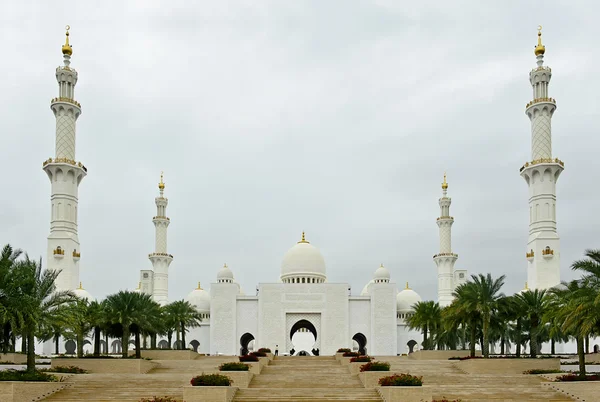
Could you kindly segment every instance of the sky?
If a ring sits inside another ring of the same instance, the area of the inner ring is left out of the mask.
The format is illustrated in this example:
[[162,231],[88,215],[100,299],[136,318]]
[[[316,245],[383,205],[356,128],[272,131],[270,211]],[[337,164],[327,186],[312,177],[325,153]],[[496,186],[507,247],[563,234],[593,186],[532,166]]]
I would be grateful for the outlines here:
[[307,240],[320,249],[326,261],[328,281],[349,283],[357,295],[382,262],[401,290],[406,282],[425,299],[436,299],[437,275],[432,256],[439,251],[437,220],[443,173],[447,172],[454,219],[452,249],[459,257],[455,268],[506,277],[505,294],[522,290],[527,277],[528,189],[518,170],[530,157],[530,123],[524,107],[533,98],[527,74],[535,66],[536,27],[542,24],[546,63],[553,71],[550,94],[559,104],[552,120],[553,155],[566,163],[557,187],[557,222],[561,243],[561,279],[578,277],[569,266],[589,248],[600,248],[598,201],[600,196],[597,154],[600,144],[597,17],[600,5],[593,1],[409,2],[387,0],[291,1],[64,1],[4,2],[0,6],[0,32],[5,60],[1,63],[0,134],[2,141],[2,196],[0,200],[0,243],[13,245],[44,261],[50,224],[50,184],[41,163],[54,155],[55,121],[48,102],[59,93],[53,70],[62,63],[65,24],[71,25],[72,66],[80,73],[74,96],[84,110],[77,123],[77,157],[89,170],[79,189],[80,276],[84,288],[98,299],[122,289],[136,289],[140,270],[152,267],[146,255],[154,250],[154,214],[160,172],[164,170],[170,220],[168,251],[175,256],[169,272],[169,297],[180,300],[200,282],[208,289],[222,264],[227,263],[246,294],[254,294],[257,282],[279,282],[281,258],[306,230]]

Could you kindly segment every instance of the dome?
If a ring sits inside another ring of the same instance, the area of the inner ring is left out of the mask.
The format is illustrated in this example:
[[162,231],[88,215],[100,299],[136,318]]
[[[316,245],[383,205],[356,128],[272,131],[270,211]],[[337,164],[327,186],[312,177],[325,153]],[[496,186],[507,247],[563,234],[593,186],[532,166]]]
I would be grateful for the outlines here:
[[210,295],[208,291],[202,289],[199,281],[198,287],[191,292],[186,296],[185,300],[194,306],[200,312],[210,312]]
[[75,289],[73,292],[75,296],[79,298],[87,301],[90,302],[95,300],[91,294],[89,292],[82,288],[82,286],[81,281],[79,287],[80,288]]
[[413,310],[412,306],[418,302],[422,301],[421,297],[416,292],[409,288],[407,282],[407,288],[398,293],[397,298],[397,311],[407,312]]
[[326,268],[324,258],[318,249],[305,240],[305,236],[303,232],[302,240],[287,251],[283,258],[281,269],[281,280],[285,282],[291,282],[295,283],[295,278],[299,279],[301,283],[312,283],[304,280],[314,280],[320,283],[325,281],[326,277]]
[[366,284],[361,292],[360,296],[368,296],[368,289],[369,285],[375,282],[375,280],[373,279]]
[[390,278],[390,273],[388,269],[383,266],[383,264],[381,264],[379,268],[375,271],[373,278],[374,281],[378,283],[387,282],[389,282]]
[[217,278],[217,282],[228,282],[233,283],[233,274],[232,272],[227,265],[228,264],[224,264],[224,266],[218,271]]

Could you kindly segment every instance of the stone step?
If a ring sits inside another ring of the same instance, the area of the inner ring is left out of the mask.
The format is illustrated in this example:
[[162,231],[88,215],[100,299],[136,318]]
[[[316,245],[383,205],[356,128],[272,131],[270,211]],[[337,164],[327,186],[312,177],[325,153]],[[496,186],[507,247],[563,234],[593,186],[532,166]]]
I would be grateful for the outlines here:
[[234,402],[269,401],[312,401],[316,402],[333,401],[352,401],[375,402],[381,402],[381,398],[375,390],[362,389],[349,391],[343,388],[313,388],[309,390],[302,388],[269,388],[268,390],[248,389],[239,389],[234,398]]

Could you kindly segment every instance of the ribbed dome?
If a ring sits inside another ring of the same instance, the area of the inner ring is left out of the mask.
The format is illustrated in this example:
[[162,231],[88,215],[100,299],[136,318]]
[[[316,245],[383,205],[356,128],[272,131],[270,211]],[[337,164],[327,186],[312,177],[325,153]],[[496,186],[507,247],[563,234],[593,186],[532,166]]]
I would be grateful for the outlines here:
[[303,232],[302,240],[287,251],[283,258],[281,269],[281,280],[284,281],[289,278],[315,278],[319,282],[323,282],[326,278],[326,268],[324,258],[318,249],[306,241]]
[[384,282],[389,282],[390,278],[390,273],[388,269],[383,266],[383,264],[381,264],[381,266],[374,272],[374,276],[373,277],[374,281],[379,283]]
[[421,297],[414,291],[407,286],[407,288],[398,293],[397,298],[397,311],[402,312],[408,312],[413,311],[412,306],[418,302],[422,301]]
[[210,312],[210,296],[209,292],[201,288],[200,283],[198,283],[198,288],[195,289],[186,296],[185,300],[191,304],[196,307],[199,312]]
[[75,296],[81,299],[88,300],[86,301],[90,302],[95,300],[91,294],[87,291],[83,289],[81,283],[80,284],[79,288],[75,289],[73,292]]

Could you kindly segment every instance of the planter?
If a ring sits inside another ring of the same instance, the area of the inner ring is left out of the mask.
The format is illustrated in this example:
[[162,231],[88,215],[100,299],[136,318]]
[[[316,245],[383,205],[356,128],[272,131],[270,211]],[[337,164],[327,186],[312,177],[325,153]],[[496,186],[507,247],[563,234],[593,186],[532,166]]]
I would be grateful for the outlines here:
[[335,359],[339,361],[343,357],[343,353],[336,353],[335,355]]
[[51,368],[58,366],[75,366],[87,370],[91,373],[110,373],[133,374],[145,374],[158,365],[157,363],[142,359],[132,359],[110,358],[103,359],[99,358],[96,359],[92,358],[55,358],[51,359]]
[[271,360],[267,357],[259,357],[259,362],[261,369],[261,371],[263,367],[269,365],[270,361]]
[[350,359],[353,357],[343,357],[343,355],[340,359],[340,364],[344,366],[345,365],[351,364],[350,363]]
[[67,383],[55,382],[32,382],[10,381],[0,381],[0,401],[24,402],[28,402],[44,398],[66,387]]
[[[470,356],[470,350],[420,350],[409,354],[409,359],[422,360],[447,360],[452,357],[466,357]],[[476,351],[475,354],[477,357],[482,355],[481,351]]]
[[239,387],[229,386],[185,386],[183,389],[183,402],[231,402]]
[[245,362],[246,365],[247,363],[250,367],[249,372],[255,375],[258,375],[262,371],[263,365],[260,364],[260,362]]
[[385,402],[395,402],[397,401],[410,402],[432,401],[432,391],[430,387],[424,386],[388,386],[386,387],[376,387],[379,394]]
[[0,361],[7,362],[15,363],[16,364],[26,364],[27,362],[27,356],[26,354],[18,353],[9,353],[5,354],[1,354],[0,357]]
[[141,350],[141,356],[144,358],[149,358],[155,360],[192,360],[196,359],[199,355],[195,352],[191,350]]
[[247,388],[254,375],[251,371],[219,371],[219,373],[228,377],[233,381],[233,386],[240,388]]
[[469,374],[498,374],[502,375],[511,374],[521,374],[525,371],[534,369],[555,370],[560,370],[560,359],[556,358],[544,358],[540,359],[522,358],[492,358],[490,359],[472,359],[461,361],[455,361],[455,366]]
[[356,375],[360,373],[360,369],[362,365],[367,364],[364,362],[349,362],[347,366],[351,375]]
[[[358,375],[362,383],[365,388],[374,388],[379,387],[379,379],[385,377],[391,376],[397,374],[401,374],[400,372],[388,371],[368,371],[364,372],[359,372]],[[410,387],[398,387],[401,388],[412,388]]]

